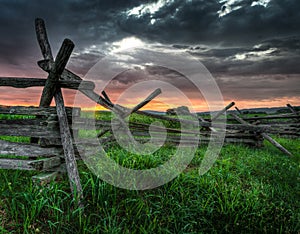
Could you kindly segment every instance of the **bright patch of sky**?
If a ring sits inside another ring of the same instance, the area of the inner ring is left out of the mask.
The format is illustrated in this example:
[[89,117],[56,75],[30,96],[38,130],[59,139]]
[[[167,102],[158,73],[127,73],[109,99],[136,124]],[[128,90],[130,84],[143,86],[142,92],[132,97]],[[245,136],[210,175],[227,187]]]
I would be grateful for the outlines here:
[[[245,6],[245,4],[241,4],[245,1],[243,0],[220,0],[219,3],[223,4],[220,10],[217,12],[220,18],[225,16],[236,10],[237,10]],[[258,0],[252,2],[251,7],[259,5],[262,6],[267,7],[271,0]]]
[[[268,50],[262,51],[256,51],[244,53],[237,54],[234,56],[234,60],[242,60],[257,61],[263,59],[268,56],[269,56],[278,49],[274,48],[269,48]],[[259,46],[257,46],[253,48],[259,48]]]
[[83,54],[100,54],[102,50],[102,48],[98,45],[93,45],[86,47],[80,51],[75,51],[71,54],[74,56],[79,56]]
[[174,1],[175,0],[160,0],[154,3],[144,4],[143,4],[130,10],[126,12],[128,16],[132,16],[131,15],[135,16],[139,18],[146,14],[150,14],[152,19],[151,20],[150,22],[152,26],[156,21],[156,19],[152,18],[152,14],[153,15],[157,12],[164,6]]
[[252,2],[251,6],[254,7],[252,6],[260,5],[266,7],[267,7],[271,0],[260,0]]
[[140,47],[145,45],[145,43],[138,38],[134,37],[126,37],[119,41],[112,43],[112,52],[116,52],[118,51],[125,50],[136,47]]
[[243,6],[240,6],[236,5],[244,0],[222,0],[218,2],[223,3],[224,3],[219,11],[217,12],[220,18],[232,12],[233,11],[240,9]]
[[173,1],[171,0],[160,0],[154,3],[144,4],[143,4],[128,11],[127,13],[130,17],[130,15],[134,15],[140,17],[144,15],[145,14],[150,13],[151,15],[159,11],[160,8],[169,3]]

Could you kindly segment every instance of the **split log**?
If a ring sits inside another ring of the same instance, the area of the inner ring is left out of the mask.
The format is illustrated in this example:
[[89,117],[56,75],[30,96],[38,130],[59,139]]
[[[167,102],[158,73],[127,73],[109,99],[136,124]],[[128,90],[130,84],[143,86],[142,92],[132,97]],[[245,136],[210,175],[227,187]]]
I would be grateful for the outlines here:
[[108,102],[112,103],[112,102],[106,92],[103,90],[102,93],[103,96]]
[[12,159],[8,159],[0,158],[0,168],[3,169],[25,170],[33,170],[37,171],[50,170],[60,165],[61,162],[59,157],[53,157],[55,158],[50,158],[39,160],[32,160]]
[[[251,131],[261,132],[264,131],[270,127],[266,125],[255,126],[243,124],[227,124],[226,127],[227,129],[232,130]],[[170,117],[158,115],[148,112],[143,112],[142,114],[146,116],[154,118],[168,121],[176,123],[178,123],[182,122],[188,124],[197,124],[197,122],[191,120],[183,119],[172,118]],[[199,126],[204,127],[212,127],[212,123],[205,121],[207,122],[198,122]],[[222,124],[214,123],[214,127],[217,128],[223,129],[224,127],[224,125]],[[140,114],[142,112],[138,111],[136,113]]]
[[[226,133],[226,138],[236,138],[240,139],[241,138],[247,138],[252,139],[256,138],[256,135],[252,133]],[[132,134],[136,137],[146,137],[150,138],[151,137],[150,133],[143,131],[132,131]],[[182,135],[180,134],[169,134],[168,133],[167,138],[173,139],[177,139],[180,140]],[[157,138],[165,136],[160,133],[162,132],[154,132],[152,136],[156,137]],[[184,139],[194,139],[194,134],[190,134],[192,135],[186,135],[185,134]],[[204,137],[210,138],[210,134],[200,134],[200,138],[202,139]],[[217,135],[213,133],[212,136],[216,136]]]
[[66,173],[66,171],[65,164],[60,164],[60,166],[52,169],[48,172],[49,171],[33,176],[32,175],[32,179],[34,183],[42,186],[62,177],[62,174]]
[[296,121],[281,121],[277,122],[271,122],[270,125],[277,126],[275,125],[280,125],[284,126],[284,125],[288,126],[292,126],[299,127],[300,125],[300,123]]
[[242,115],[242,113],[236,105],[235,108],[240,115]]
[[57,171],[53,171],[55,172],[50,172],[44,173],[37,175],[33,176],[32,179],[33,183],[36,184],[43,186],[44,185],[50,183],[50,182],[56,180],[59,176],[60,178],[60,173]]
[[[196,131],[181,129],[170,128],[159,126],[152,125],[151,128],[152,131],[156,131],[161,132],[167,131],[168,133],[172,133],[189,134],[199,134],[199,131],[196,130]],[[150,126],[151,125],[146,124],[131,122],[130,125],[130,129],[135,130],[136,130],[140,129],[144,131],[148,131]]]
[[48,107],[51,103],[53,97],[57,89],[57,84],[60,77],[69,59],[74,47],[74,43],[70,40],[69,39],[65,39],[59,51],[55,61],[53,69],[50,72],[47,79],[45,84],[40,102],[40,106],[44,107]]
[[35,21],[35,27],[37,39],[41,49],[42,54],[45,59],[53,60],[53,58],[50,43],[49,43],[46,31],[45,23],[43,19],[40,18],[36,18]]
[[[293,115],[289,114],[287,115],[273,115],[265,116],[249,117],[243,117],[243,119],[247,121],[264,120],[268,120],[285,119],[296,119],[300,117]],[[235,119],[233,118],[227,118],[227,121],[231,121]]]
[[287,104],[287,106],[293,114],[299,117],[300,117],[300,114],[296,111],[294,107],[289,104]]
[[[267,140],[273,145],[281,151],[286,154],[290,156],[292,156],[292,154],[281,145],[273,139],[270,136],[263,132],[260,132],[261,136]],[[252,125],[248,123],[247,122],[236,115],[232,113],[231,112],[231,116],[239,122],[243,124],[245,124]]]
[[76,161],[74,148],[73,147],[73,143],[70,130],[68,123],[67,116],[65,111],[63,97],[60,89],[59,88],[55,94],[56,109],[60,127],[60,133],[65,156],[66,166],[70,183],[72,193],[75,194],[74,187],[73,187],[75,184],[76,193],[78,196],[79,206],[82,207],[81,200],[83,197],[83,193]]
[[[153,144],[157,144],[161,145],[161,144],[163,140],[165,144],[173,144],[177,145],[180,144],[183,146],[193,146],[196,144],[187,139],[188,140],[182,140],[171,138],[164,139],[156,138],[155,138],[151,140]],[[256,139],[246,138],[225,138],[224,143],[225,143],[245,144],[255,146],[259,145],[258,141]],[[199,144],[206,144],[210,142],[210,137],[201,137],[198,143]],[[145,138],[136,138],[137,141],[142,142],[144,143],[149,141],[151,139]]]
[[154,91],[147,97],[141,102],[133,108],[130,112],[130,113],[125,114],[128,116],[131,113],[135,113],[136,111],[140,109],[146,105],[156,97],[162,92],[160,88],[159,88]]
[[[0,86],[7,86],[17,88],[41,87],[45,86],[46,82],[46,78],[31,78],[11,77],[0,77]],[[92,90],[95,88],[95,84],[93,82],[87,81],[69,81],[59,80],[58,82],[58,86],[62,88],[65,88],[77,90],[80,85],[81,89],[84,89]]]
[[33,167],[34,169],[38,171],[49,170],[53,168],[58,167],[61,163],[61,158],[59,157],[54,157],[50,158],[37,160],[31,161],[33,162],[29,162],[29,165]]
[[35,170],[35,168],[30,165],[30,162],[32,162],[35,160],[29,160],[11,159],[6,159],[0,158],[0,169],[4,169],[21,170]]
[[43,126],[29,125],[21,125],[15,124],[17,125],[12,124],[10,125],[4,124],[4,125],[0,124],[0,135],[5,136],[18,136],[37,137],[57,138],[59,138],[59,133],[58,128],[56,131],[55,129],[51,130],[45,129],[47,128]]
[[[52,114],[56,114],[56,108],[54,107],[45,107],[47,108],[41,107],[37,107],[29,106],[31,107],[17,106],[0,106],[0,114],[8,114],[21,115],[40,116],[49,116]],[[79,116],[80,114],[80,108],[76,108],[66,107],[66,111],[68,116],[70,117],[75,116]]]
[[9,142],[1,140],[0,141],[0,154],[3,155],[21,156],[34,157],[54,157],[52,156],[62,157],[63,153],[63,152],[62,148],[55,147],[49,148],[42,148],[37,145],[22,143]]
[[[253,146],[259,146],[260,142],[253,138],[225,138],[224,143],[229,144],[233,143],[238,144],[245,144]],[[156,138],[152,139],[153,144],[156,144],[161,145],[162,140],[165,140],[165,144],[178,145],[179,143],[183,146],[189,146],[194,145],[194,141],[192,144],[190,141],[182,141],[174,139],[169,139],[171,138],[163,139]],[[105,138],[101,138],[100,142],[102,143],[100,144],[114,144],[113,139],[112,137],[109,137]],[[208,137],[201,137],[198,143],[199,144],[206,144],[210,142],[212,138]],[[136,140],[142,143],[148,142],[150,138],[149,139],[137,138]],[[88,146],[92,146],[96,147],[100,145],[98,144],[94,144],[92,143]]]
[[236,104],[233,102],[230,103],[230,104],[225,107],[225,108],[218,112],[213,116],[212,115],[211,121],[213,121],[217,119],[229,109]]

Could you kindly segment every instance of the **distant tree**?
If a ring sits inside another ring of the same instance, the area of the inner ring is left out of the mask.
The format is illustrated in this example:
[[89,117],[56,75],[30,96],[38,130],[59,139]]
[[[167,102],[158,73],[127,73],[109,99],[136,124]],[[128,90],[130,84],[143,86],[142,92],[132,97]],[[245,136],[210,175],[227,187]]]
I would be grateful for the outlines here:
[[278,110],[275,112],[279,114],[286,113],[290,113],[290,110],[287,108],[283,108]]

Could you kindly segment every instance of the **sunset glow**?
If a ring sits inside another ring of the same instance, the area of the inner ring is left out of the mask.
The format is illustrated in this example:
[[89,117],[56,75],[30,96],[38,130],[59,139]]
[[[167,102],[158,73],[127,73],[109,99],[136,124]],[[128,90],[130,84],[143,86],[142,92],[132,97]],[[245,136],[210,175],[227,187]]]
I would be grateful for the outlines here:
[[[0,90],[0,95],[1,105],[10,106],[38,106],[42,90],[41,88],[20,89],[1,87]],[[244,99],[237,100],[227,99],[224,96],[224,105],[226,105],[233,101],[234,101],[239,109],[258,108],[281,107],[285,107],[289,103],[295,106],[300,105],[300,97],[285,97],[278,99],[266,99],[257,101],[251,100],[242,100]],[[140,110],[146,110],[165,111],[170,108],[175,108],[185,104],[180,101],[180,99],[172,97],[168,98],[160,98],[159,96],[151,102],[145,106]],[[92,111],[97,110],[108,110],[100,105],[97,105],[82,94],[79,94],[82,99],[82,102],[80,106],[83,110]],[[191,104],[194,111],[198,112],[207,111],[209,110],[206,102],[202,100],[196,99],[190,99]],[[126,106],[128,108],[132,108],[144,99],[149,93],[143,93],[138,97],[134,99],[130,100],[123,100],[117,104]],[[63,93],[66,106],[73,106],[74,98],[77,93],[71,90],[63,90]],[[118,100],[119,94],[117,93],[110,93],[110,98],[114,101]],[[4,90],[10,94],[8,95],[3,95]],[[51,106],[55,105],[53,100]],[[88,102],[91,105],[87,105]]]

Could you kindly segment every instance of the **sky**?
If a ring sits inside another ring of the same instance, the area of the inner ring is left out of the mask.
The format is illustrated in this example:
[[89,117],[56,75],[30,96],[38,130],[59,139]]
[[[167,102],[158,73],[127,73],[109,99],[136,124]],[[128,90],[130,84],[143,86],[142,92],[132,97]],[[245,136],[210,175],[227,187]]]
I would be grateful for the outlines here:
[[[37,77],[44,78],[48,75],[37,66],[37,61],[42,59],[35,35],[34,19],[38,17],[45,19],[49,39],[55,56],[64,38],[69,38],[76,44],[67,68],[84,78],[88,71],[103,58],[135,45],[145,48],[153,48],[170,53],[187,53],[202,63],[212,75],[221,90],[225,104],[234,100],[239,108],[282,106],[288,103],[300,106],[300,0],[160,0],[156,1],[142,0],[138,1],[112,0],[72,0],[58,1],[46,0],[42,1],[8,0],[1,0],[0,17],[0,76]],[[186,94],[197,110],[204,110],[203,98],[177,71],[149,65],[129,67],[129,71],[124,72],[105,88],[113,100],[117,100],[121,93],[135,84],[154,78],[158,81],[164,81],[176,86]],[[1,105],[38,105],[41,89],[33,88],[23,90],[4,87],[0,87],[0,95]],[[166,109],[165,102],[180,105],[181,97],[166,89],[162,96],[145,109]],[[151,90],[144,90],[138,85],[127,98],[123,98],[123,104],[133,105],[144,98]],[[64,91],[65,99],[68,106],[73,104],[74,92]]]

